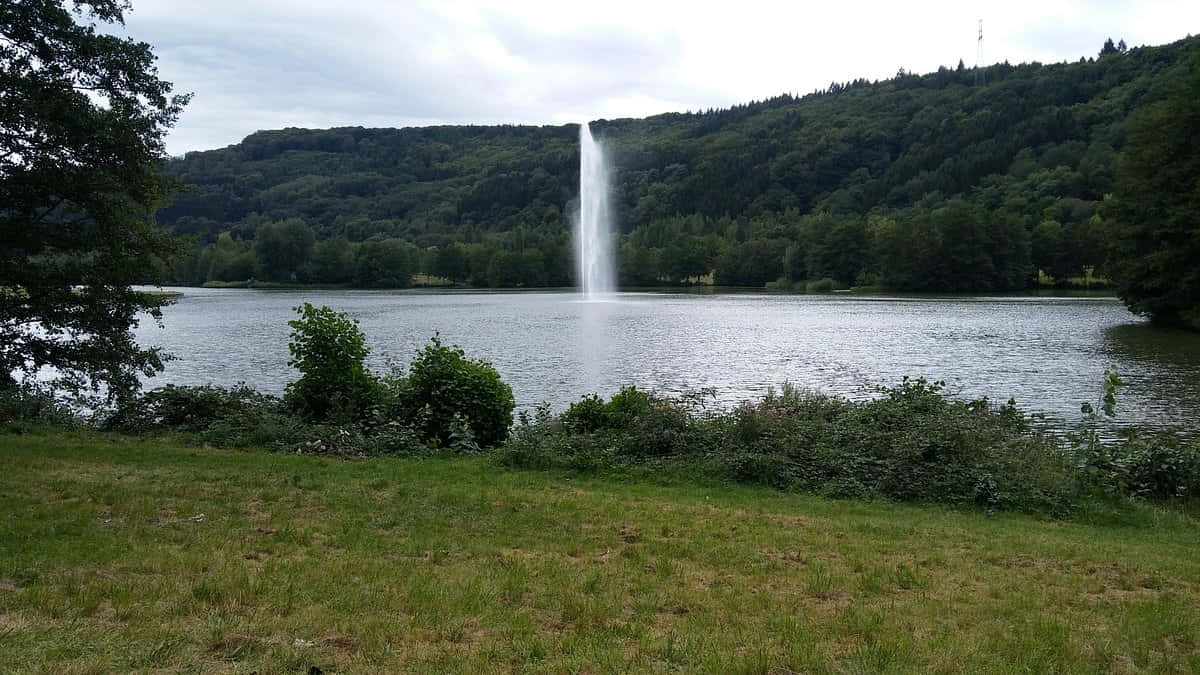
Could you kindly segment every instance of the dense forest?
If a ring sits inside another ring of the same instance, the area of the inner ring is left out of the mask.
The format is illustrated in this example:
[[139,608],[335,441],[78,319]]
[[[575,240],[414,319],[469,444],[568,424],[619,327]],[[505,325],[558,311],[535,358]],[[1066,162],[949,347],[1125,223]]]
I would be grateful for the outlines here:
[[[595,122],[590,125],[610,155],[620,284],[636,286],[707,282],[733,286],[836,287],[871,285],[910,291],[1008,291],[1105,270],[1104,198],[1113,191],[1131,115],[1162,101],[1200,55],[1200,38],[1188,38],[1166,46],[1131,48],[1108,41],[1096,56],[1056,65],[1002,63],[977,70],[959,65],[922,75],[901,71],[887,81],[838,83],[802,97],[786,95],[724,109]],[[165,169],[186,187],[157,217],[162,228],[193,237],[193,251],[172,270],[175,282],[190,284],[260,280],[400,288],[418,282],[503,287],[561,286],[573,283],[571,228],[579,182],[578,126],[497,126],[259,131],[235,146],[173,158]]]

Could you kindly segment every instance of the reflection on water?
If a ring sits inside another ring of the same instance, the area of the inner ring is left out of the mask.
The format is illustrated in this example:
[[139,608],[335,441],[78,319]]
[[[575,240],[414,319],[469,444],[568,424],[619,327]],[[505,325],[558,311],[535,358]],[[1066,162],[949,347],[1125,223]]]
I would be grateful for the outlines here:
[[1182,330],[1165,328],[1143,322],[1110,326],[1104,330],[1104,350],[1110,361],[1117,365],[1117,372],[1127,384],[1125,391],[1137,392],[1138,396],[1122,396],[1119,391],[1118,407],[1128,408],[1129,415],[1134,418],[1151,414],[1161,425],[1196,428],[1200,409],[1200,335]]
[[764,393],[767,387],[789,381],[807,388],[853,397],[871,396],[877,386],[896,383],[906,374],[944,380],[956,396],[1004,401],[1013,396],[1026,411],[1042,411],[1059,421],[1078,421],[1080,402],[1097,398],[1104,369],[1112,366],[1129,384],[1119,395],[1119,421],[1164,426],[1195,426],[1200,416],[1200,336],[1150,327],[1112,298],[1012,297],[879,297],[843,296],[621,294],[614,303],[585,303],[568,293],[417,293],[354,291],[273,292],[227,289],[188,289],[180,302],[164,311],[164,329],[147,322],[137,332],[143,344],[159,344],[178,356],[158,382],[231,384],[241,381],[277,394],[295,374],[287,366],[287,321],[294,317],[290,308],[304,301],[328,305],[359,318],[372,352],[368,362],[375,370],[405,364],[436,330],[445,342],[462,346],[469,355],[490,359],[513,388],[520,408],[547,402],[558,410],[586,393],[608,394],[628,384],[674,394],[715,387],[719,403],[729,405]]

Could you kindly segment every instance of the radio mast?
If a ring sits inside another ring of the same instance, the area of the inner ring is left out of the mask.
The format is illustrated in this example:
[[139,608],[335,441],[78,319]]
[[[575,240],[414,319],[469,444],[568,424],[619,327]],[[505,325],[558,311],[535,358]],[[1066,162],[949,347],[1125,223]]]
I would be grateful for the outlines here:
[[976,85],[980,84],[983,78],[981,69],[983,65],[983,20],[979,18],[978,25],[977,50],[976,54],[975,75],[975,81]]

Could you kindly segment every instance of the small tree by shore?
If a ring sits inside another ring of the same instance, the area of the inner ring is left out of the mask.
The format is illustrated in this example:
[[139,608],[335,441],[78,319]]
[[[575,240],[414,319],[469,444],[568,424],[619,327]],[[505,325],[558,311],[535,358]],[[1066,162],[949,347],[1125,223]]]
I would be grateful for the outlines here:
[[287,385],[284,401],[304,419],[317,422],[345,422],[361,419],[379,399],[379,383],[366,367],[364,361],[370,350],[365,344],[365,336],[358,327],[358,321],[324,306],[318,308],[307,302],[294,309],[301,317],[288,323],[293,328],[288,345],[291,358],[287,364],[300,370],[301,378]]

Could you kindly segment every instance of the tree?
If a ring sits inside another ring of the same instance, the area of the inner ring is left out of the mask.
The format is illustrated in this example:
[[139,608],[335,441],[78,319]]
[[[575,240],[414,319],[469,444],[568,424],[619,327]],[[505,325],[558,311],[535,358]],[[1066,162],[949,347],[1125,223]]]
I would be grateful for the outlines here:
[[395,239],[372,238],[361,244],[357,252],[355,282],[359,287],[386,288],[407,288],[411,286],[412,266],[411,259],[402,241]]
[[469,274],[469,266],[466,252],[463,246],[457,243],[453,243],[438,249],[434,264],[434,274],[453,281],[465,281]]
[[298,218],[292,218],[284,221],[268,223],[260,228],[256,234],[254,248],[257,274],[264,279],[276,281],[295,281],[299,273],[312,254],[315,238],[313,231],[308,225]]
[[250,243],[236,240],[227,232],[221,234],[216,243],[210,250],[210,255],[208,259],[207,280],[230,281],[245,281],[253,277],[255,260]]
[[307,302],[293,308],[301,317],[288,323],[292,330],[288,346],[291,356],[288,365],[299,369],[301,377],[287,385],[285,399],[289,406],[310,421],[346,422],[362,417],[378,396],[378,383],[364,365],[365,357],[369,354],[364,335],[358,326],[358,321],[324,306],[318,308]]
[[162,354],[137,345],[130,330],[140,312],[158,316],[163,301],[131,289],[133,283],[158,280],[181,247],[155,226],[149,217],[162,205],[172,184],[158,170],[165,155],[163,139],[189,97],[171,94],[173,85],[158,78],[150,45],[98,32],[97,24],[121,24],[129,5],[123,0],[33,0],[0,3],[0,385],[11,386],[49,366],[59,374],[58,384],[71,391],[105,389],[110,397],[137,389],[140,375],[150,375],[162,368]]
[[751,240],[731,247],[720,257],[714,272],[714,280],[717,285],[730,286],[762,287],[769,281],[775,281],[782,273],[784,243],[776,240]]
[[307,280],[322,283],[342,284],[352,282],[355,272],[355,262],[354,251],[350,243],[346,239],[339,237],[318,242],[314,246],[307,270]]
[[1200,331],[1200,220],[1200,144],[1195,143],[1200,134],[1200,60],[1196,60],[1169,93],[1167,100],[1136,115],[1130,123],[1128,142],[1118,168],[1114,196],[1103,205],[1109,228],[1108,272],[1122,300],[1136,313],[1147,315],[1156,322],[1179,325]]

